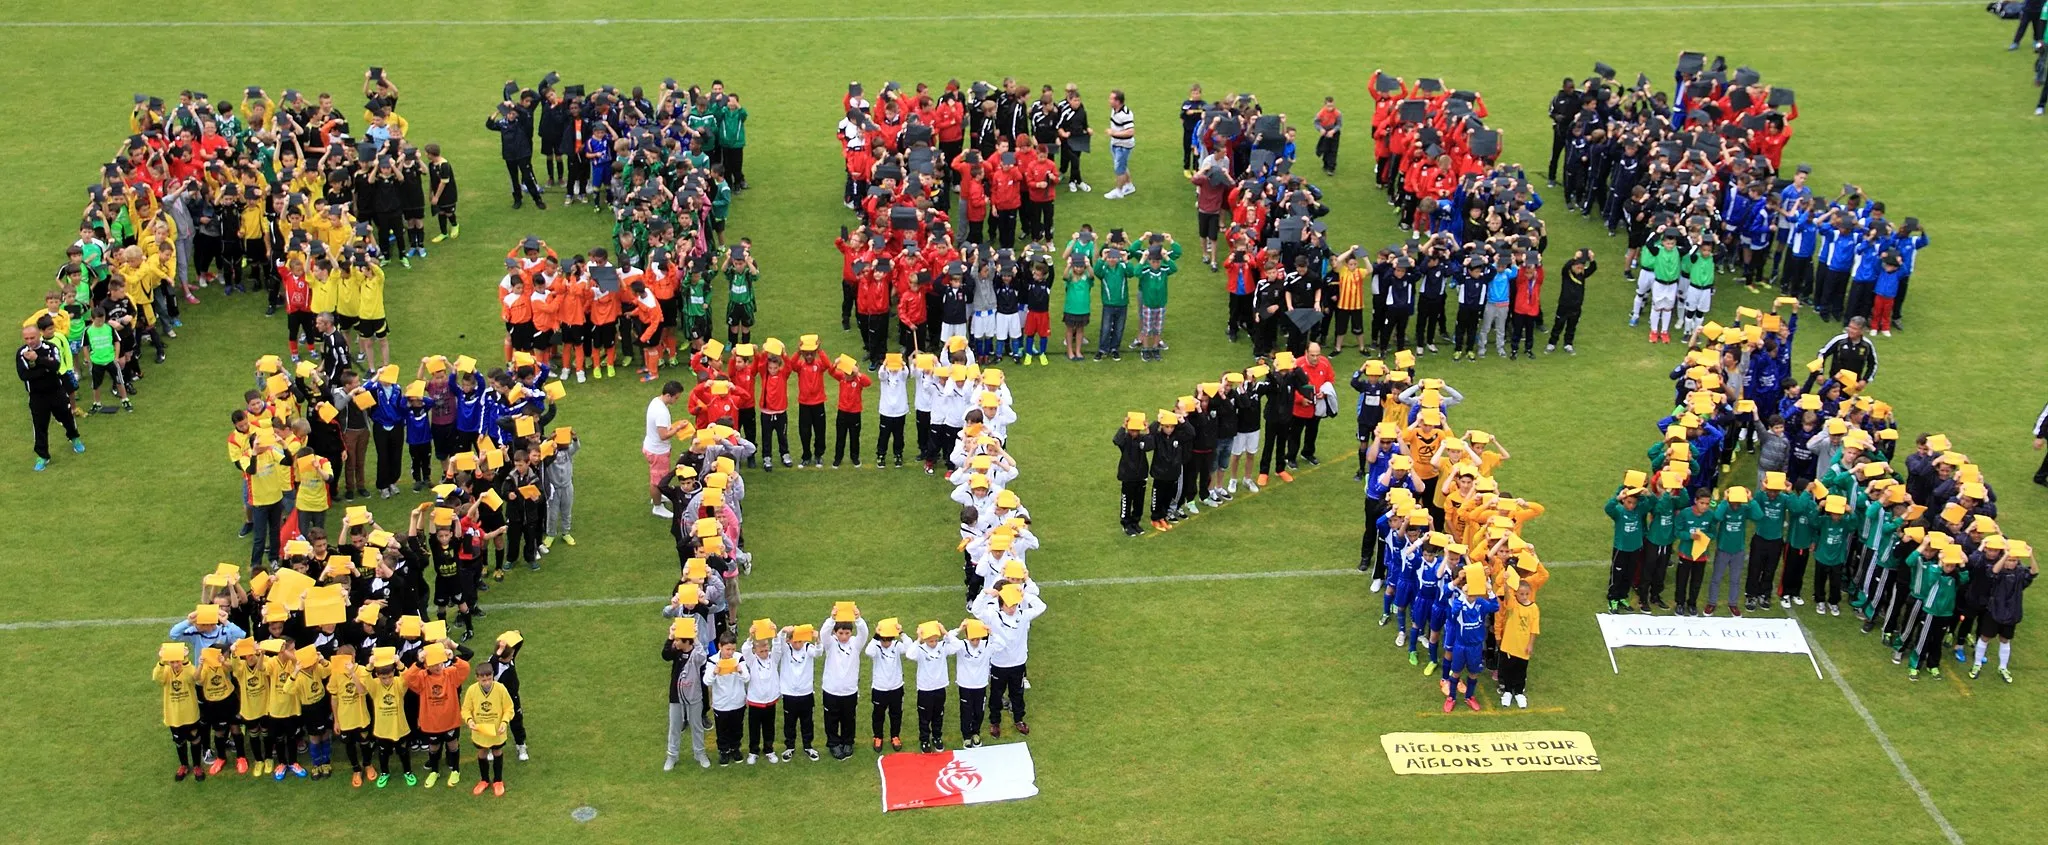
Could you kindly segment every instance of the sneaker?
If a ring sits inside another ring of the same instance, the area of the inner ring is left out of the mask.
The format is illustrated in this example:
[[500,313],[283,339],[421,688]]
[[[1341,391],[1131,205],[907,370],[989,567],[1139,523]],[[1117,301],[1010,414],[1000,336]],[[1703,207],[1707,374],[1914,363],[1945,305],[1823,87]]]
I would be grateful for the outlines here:
[[1548,354],[1554,352],[1556,348],[1556,344],[1546,344],[1544,350],[1545,353]]
[[1084,181],[1076,183],[1076,187],[1083,193],[1092,192],[1092,186]]
[[1841,615],[1840,604],[1829,604],[1829,615],[1837,617]]
[[1519,709],[1528,709],[1528,702],[1525,694],[1518,693],[1514,696],[1515,702],[1515,706]]
[[1973,680],[1977,679],[1981,674],[1984,663],[1975,663],[1968,672],[1968,677]]
[[2009,669],[2001,667],[1998,671],[1998,673],[2003,681],[2008,684],[2013,683],[2012,676]]
[[1015,728],[1020,735],[1028,736],[1030,732],[1028,724],[1020,720],[1020,721],[1015,722]]
[[[787,758],[770,751],[765,755],[766,759],[769,764],[778,764]],[[789,752],[783,752],[786,754]]]
[[1790,609],[1792,606],[1792,602],[1791,598],[1781,596],[1779,602],[1781,609]]
[[673,519],[674,513],[664,505],[656,505],[651,508],[651,514],[660,518],[667,519]]
[[815,762],[820,760],[820,756],[818,751],[808,747],[803,750],[807,758],[812,761]]
[[1447,714],[1453,712],[1455,705],[1455,700],[1450,697],[1446,697],[1442,706],[1442,711]]
[[1710,603],[1705,607],[1702,615],[1711,617],[1717,612],[1717,605],[1713,603]]
[[437,785],[440,775],[438,771],[428,773],[425,782],[425,787],[431,789]]
[[[1244,483],[1248,493],[1255,494],[1259,492],[1258,484],[1248,479]],[[1263,481],[1265,477],[1261,476],[1259,480]]]
[[1796,595],[1791,598],[1792,603],[1796,606],[1804,606],[1805,603],[1802,597]]
[[748,765],[755,765],[757,762],[757,755],[753,753],[748,753],[745,757],[745,763]]
[[883,740],[879,737],[874,737],[872,740],[872,748],[877,754],[881,753],[882,745]]
[[[1394,643],[1396,647],[1405,647],[1407,640],[1407,631],[1404,629],[1398,631]],[[1411,661],[1413,656],[1411,653]]]
[[701,768],[710,768],[711,763],[707,755],[699,754],[694,758]]
[[390,776],[388,773],[375,775],[374,782],[374,787],[380,789],[385,788],[388,784]]
[[1283,470],[1278,474],[1282,481],[1291,483],[1294,479],[1290,472]]
[[1476,713],[1481,710],[1481,708],[1475,696],[1469,696],[1464,700],[1467,707]]
[[495,797],[503,797],[506,787],[502,781],[492,783],[491,790]]

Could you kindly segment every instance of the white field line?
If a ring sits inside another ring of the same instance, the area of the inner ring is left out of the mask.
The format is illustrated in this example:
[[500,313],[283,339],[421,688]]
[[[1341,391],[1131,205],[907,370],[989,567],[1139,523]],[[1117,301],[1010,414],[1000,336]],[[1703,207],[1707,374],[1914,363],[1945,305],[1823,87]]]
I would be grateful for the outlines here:
[[1805,11],[1979,6],[1975,0],[1880,0],[1824,2],[1759,3],[1682,3],[1639,7],[1619,5],[1325,10],[1216,10],[1092,12],[1000,12],[988,13],[860,16],[846,15],[656,18],[346,20],[342,21],[285,20],[215,21],[0,21],[0,29],[262,28],[311,28],[421,26],[456,27],[545,27],[603,25],[647,26],[734,25],[782,26],[869,23],[958,23],[1025,21],[1112,21],[1295,18],[1299,19],[1503,15],[1617,14],[1628,15],[1737,11]]
[[[1130,585],[1194,583],[1357,575],[1357,569],[1345,568],[1108,577],[1040,581],[1041,589],[1060,589]],[[956,592],[964,588],[960,584],[943,585],[916,585],[822,590],[741,591],[742,600],[810,599],[909,595]],[[167,626],[177,622],[177,618],[146,617],[23,621],[0,623],[0,632],[122,627]],[[488,611],[531,610],[642,605],[661,606],[670,599],[664,595],[506,602],[487,605]],[[1566,561],[1546,564],[1553,569],[1605,565],[1607,561]]]

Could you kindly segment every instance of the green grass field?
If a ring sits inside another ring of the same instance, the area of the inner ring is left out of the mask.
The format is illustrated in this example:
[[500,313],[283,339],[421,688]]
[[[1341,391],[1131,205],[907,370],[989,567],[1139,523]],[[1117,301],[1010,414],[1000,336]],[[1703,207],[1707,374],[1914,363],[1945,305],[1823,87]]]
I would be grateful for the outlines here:
[[[720,840],[807,841],[835,838],[1154,841],[1506,838],[1535,841],[1940,841],[1944,834],[1841,690],[1792,656],[1634,649],[1607,672],[1593,615],[1605,575],[1606,535],[1600,501],[1653,438],[1673,355],[1626,327],[1619,243],[1564,212],[1549,190],[1553,256],[1583,244],[1601,252],[1576,358],[1422,365],[1466,392],[1457,423],[1495,432],[1516,455],[1500,473],[1509,490],[1550,507],[1528,534],[1556,569],[1531,679],[1532,712],[1440,715],[1436,687],[1398,657],[1354,564],[1360,493],[1342,460],[1159,535],[1127,540],[1116,529],[1111,430],[1124,410],[1155,408],[1247,357],[1220,339],[1222,287],[1199,269],[1179,276],[1167,363],[1012,368],[1020,492],[1038,520],[1038,580],[1128,578],[1126,583],[1048,586],[1032,664],[1032,737],[1041,796],[1010,804],[881,815],[872,760],[664,774],[660,596],[674,579],[671,541],[641,503],[640,412],[652,392],[630,380],[574,385],[562,419],[582,433],[576,546],[490,592],[489,603],[591,600],[591,605],[501,609],[484,621],[525,632],[524,682],[534,760],[509,764],[505,798],[228,779],[174,785],[148,664],[164,625],[195,602],[198,577],[218,560],[244,561],[233,477],[217,445],[256,355],[281,350],[282,323],[249,298],[205,297],[130,414],[87,422],[88,451],[33,475],[20,401],[10,403],[0,530],[0,805],[9,841],[342,840],[404,832],[528,841],[645,841],[680,829]],[[131,92],[327,90],[349,111],[365,65],[389,67],[417,143],[440,142],[462,175],[464,236],[390,282],[395,354],[497,354],[496,258],[527,232],[568,250],[598,244],[607,227],[585,207],[513,212],[504,203],[496,138],[481,127],[503,81],[559,69],[570,84],[727,83],[751,110],[749,177],[729,231],[758,245],[764,335],[823,332],[829,350],[857,343],[835,329],[839,164],[831,128],[846,81],[1000,78],[1081,85],[1093,110],[1110,87],[1126,89],[1138,115],[1137,196],[1060,195],[1057,224],[1193,232],[1169,127],[1188,84],[1250,92],[1302,123],[1329,94],[1354,118],[1339,176],[1326,180],[1333,243],[1379,245],[1399,237],[1371,184],[1364,87],[1373,68],[1482,91],[1513,159],[1540,169],[1549,137],[1544,108],[1559,79],[1602,61],[1663,80],[1680,49],[1720,53],[1798,91],[1803,112],[1785,162],[1812,162],[1817,186],[1854,181],[1931,231],[1906,331],[1878,343],[1883,365],[1873,392],[1897,406],[1906,431],[1947,431],[2003,492],[2001,522],[2013,537],[2048,540],[2027,429],[2042,399],[2036,230],[2047,172],[2025,54],[2003,52],[2008,28],[1971,3],[1691,3],[1659,10],[1610,0],[1485,0],[1454,11],[1407,3],[1246,13],[1177,0],[968,7],[958,19],[930,6],[867,22],[817,0],[708,6],[629,2],[578,8],[511,2],[349,9],[350,18],[435,19],[321,26],[331,3],[219,3],[189,10],[197,25],[134,26],[167,10],[93,0],[53,5],[4,0],[0,13],[13,96],[0,99],[0,256],[8,308],[31,312],[71,236],[84,187],[123,136]],[[954,511],[940,483],[912,471],[750,475],[748,538],[758,558],[744,613],[793,624],[821,618],[831,599],[772,595],[860,589],[869,616],[958,619]],[[2024,842],[2048,817],[2037,797],[2048,739],[2030,708],[2048,687],[2041,641],[2024,625],[2013,666],[2019,682],[1908,681],[1849,620],[1808,618],[1813,636],[1961,839]],[[1392,731],[1585,730],[1605,770],[1419,781],[1394,777],[1377,738]],[[1194,579],[1187,576],[1318,571],[1329,577]],[[1321,454],[1344,456],[1343,426],[1329,427]],[[1106,155],[1086,163],[1098,189],[1109,184]],[[1719,314],[1769,298],[1723,294]],[[416,498],[376,502],[387,524]],[[1809,322],[1800,355],[1833,331]]]

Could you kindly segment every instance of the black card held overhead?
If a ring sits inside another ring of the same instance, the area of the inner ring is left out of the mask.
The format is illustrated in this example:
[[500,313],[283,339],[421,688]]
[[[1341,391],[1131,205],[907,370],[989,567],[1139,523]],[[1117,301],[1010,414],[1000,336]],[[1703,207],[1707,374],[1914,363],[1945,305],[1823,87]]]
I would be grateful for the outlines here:
[[1767,105],[1775,108],[1796,105],[1795,94],[1793,89],[1782,87],[1772,87],[1767,98]]
[[1678,58],[1676,70],[1680,74],[1696,74],[1703,70],[1705,58],[1704,54],[1693,52],[1682,52]]
[[1398,117],[1401,121],[1413,123],[1421,123],[1427,119],[1427,103],[1422,100],[1403,100],[1398,107]]
[[1476,158],[1489,159],[1499,155],[1500,151],[1500,136],[1497,130],[1484,129],[1472,132],[1469,136],[1469,149]]

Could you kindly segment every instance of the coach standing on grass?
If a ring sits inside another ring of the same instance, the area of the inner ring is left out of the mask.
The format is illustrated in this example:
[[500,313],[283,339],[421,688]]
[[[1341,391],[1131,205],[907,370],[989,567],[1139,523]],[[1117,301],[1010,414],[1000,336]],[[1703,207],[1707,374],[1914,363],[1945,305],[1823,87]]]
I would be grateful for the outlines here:
[[1111,90],[1109,97],[1110,113],[1110,126],[1109,131],[1115,186],[1104,195],[1109,199],[1119,199],[1134,193],[1136,189],[1129,176],[1129,160],[1135,143],[1134,116],[1127,104],[1123,90]]
[[648,465],[650,497],[653,515],[666,519],[673,519],[673,513],[666,506],[659,488],[667,479],[670,469],[671,439],[686,426],[691,424],[687,418],[681,422],[672,422],[671,408],[684,394],[684,387],[679,381],[670,380],[663,386],[661,394],[651,400],[647,407],[642,451]]
[[516,83],[507,81],[504,98],[493,115],[485,121],[486,128],[499,133],[501,141],[501,155],[505,163],[511,188],[513,209],[522,207],[522,187],[531,196],[537,208],[547,209],[531,164],[535,131],[532,104],[525,93],[516,91]]
[[1818,356],[1825,362],[1820,374],[1823,379],[1843,370],[1854,372],[1860,381],[1867,382],[1873,380],[1877,366],[1877,358],[1874,347],[1866,337],[1868,325],[1865,317],[1852,317],[1842,332],[1825,343],[1818,351]]
[[61,423],[75,453],[86,451],[76,428],[56,347],[44,339],[40,330],[33,325],[22,328],[23,342],[17,353],[17,374],[25,386],[34,432],[35,470],[39,472],[46,468],[50,459],[48,447],[48,430],[53,416]]
[[[2037,418],[2034,430],[2034,447],[2037,451],[2048,449],[2048,406],[2045,407]],[[2043,461],[2033,477],[2034,483],[2048,487],[2048,455],[2044,455]]]

